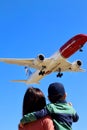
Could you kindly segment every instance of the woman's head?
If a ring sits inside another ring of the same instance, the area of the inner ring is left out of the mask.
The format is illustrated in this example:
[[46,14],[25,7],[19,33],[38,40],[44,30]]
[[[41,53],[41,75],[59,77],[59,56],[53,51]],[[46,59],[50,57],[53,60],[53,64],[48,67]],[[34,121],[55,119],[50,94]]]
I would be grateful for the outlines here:
[[25,93],[23,101],[23,115],[27,114],[28,113],[40,110],[46,105],[46,102],[44,94],[42,92],[39,88],[30,87],[30,89],[29,87]]

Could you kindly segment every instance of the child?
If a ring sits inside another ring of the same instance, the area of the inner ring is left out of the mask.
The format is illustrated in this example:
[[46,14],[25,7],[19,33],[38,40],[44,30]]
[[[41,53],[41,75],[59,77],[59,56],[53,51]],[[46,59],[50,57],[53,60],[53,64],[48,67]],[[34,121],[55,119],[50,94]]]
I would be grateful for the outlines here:
[[29,122],[34,121],[47,115],[51,116],[52,120],[53,118],[54,125],[56,130],[72,130],[72,128],[71,127],[73,122],[77,122],[79,118],[79,117],[73,107],[68,103],[67,103],[65,99],[66,99],[66,95],[65,90],[63,84],[59,83],[53,83],[49,85],[48,92],[48,97],[51,103],[47,105],[46,106],[45,108],[39,111],[27,114],[28,115],[23,115],[25,116],[21,119],[20,123],[24,124]]

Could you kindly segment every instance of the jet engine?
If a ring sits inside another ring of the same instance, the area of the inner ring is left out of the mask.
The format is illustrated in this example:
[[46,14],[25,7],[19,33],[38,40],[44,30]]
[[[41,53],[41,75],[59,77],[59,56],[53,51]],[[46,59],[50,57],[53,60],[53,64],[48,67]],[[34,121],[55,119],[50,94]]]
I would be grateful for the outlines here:
[[38,59],[41,63],[43,61],[45,57],[43,56],[45,55],[39,54],[37,57],[37,61]]
[[34,61],[35,66],[36,65],[43,62],[45,58],[45,56],[41,54],[39,54]]
[[79,60],[78,60],[74,62],[73,61],[71,68],[73,71],[77,71],[80,67],[82,64],[83,63]]

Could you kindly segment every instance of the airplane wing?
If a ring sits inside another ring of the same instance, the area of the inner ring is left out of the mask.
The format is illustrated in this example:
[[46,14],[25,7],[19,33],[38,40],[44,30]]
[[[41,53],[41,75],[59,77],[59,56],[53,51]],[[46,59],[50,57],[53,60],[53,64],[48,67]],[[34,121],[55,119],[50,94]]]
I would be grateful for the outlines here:
[[29,59],[24,58],[24,59],[10,58],[0,58],[0,62],[6,62],[4,63],[14,64],[22,66],[28,66],[32,68],[34,68],[39,70],[43,67],[41,66],[46,66],[51,60],[52,59],[46,58],[45,57],[44,61],[40,61],[42,62],[36,60],[35,58]]
[[32,63],[34,59],[22,59],[10,58],[0,58],[0,62],[3,62],[11,64],[15,64],[25,66],[30,64],[31,66],[31,62]]
[[61,72],[67,71],[74,72],[85,72],[86,70],[81,68],[81,64],[82,64],[80,60],[74,61],[76,62],[71,63],[65,60],[63,60],[58,67],[58,68],[56,68],[55,72],[59,72],[59,67],[60,69],[61,67]]

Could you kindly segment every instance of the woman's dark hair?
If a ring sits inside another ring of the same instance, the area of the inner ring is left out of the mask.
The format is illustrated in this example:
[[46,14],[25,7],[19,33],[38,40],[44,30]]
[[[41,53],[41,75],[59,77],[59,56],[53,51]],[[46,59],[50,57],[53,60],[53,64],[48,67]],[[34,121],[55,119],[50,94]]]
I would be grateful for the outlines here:
[[46,104],[46,100],[44,95],[40,89],[38,88],[30,87],[30,89],[29,87],[25,93],[23,101],[23,115],[36,111],[43,109]]

